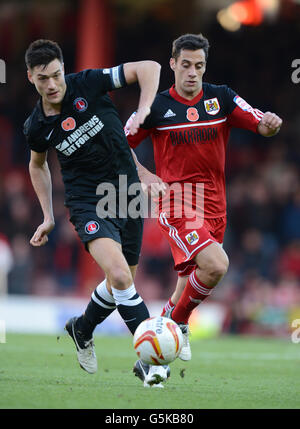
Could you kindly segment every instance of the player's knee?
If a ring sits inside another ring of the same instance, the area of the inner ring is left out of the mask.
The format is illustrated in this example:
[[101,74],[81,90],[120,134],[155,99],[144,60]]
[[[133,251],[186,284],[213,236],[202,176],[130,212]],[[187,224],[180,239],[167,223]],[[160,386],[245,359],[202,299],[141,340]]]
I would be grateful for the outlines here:
[[227,272],[228,270],[229,265],[229,261],[227,255],[225,254],[222,258],[214,261],[210,267],[210,276],[217,282],[221,280]]
[[117,289],[125,289],[129,287],[133,282],[132,277],[130,271],[124,268],[120,267],[113,269],[111,273],[108,274],[109,279],[112,286]]
[[224,251],[224,254],[221,255],[223,256],[213,257],[205,262],[207,263],[201,267],[200,266],[200,271],[201,269],[205,272],[209,282],[215,285],[223,278],[227,271],[229,266],[229,261],[227,256]]
[[228,264],[224,263],[218,263],[213,269],[211,274],[215,279],[215,280],[219,281],[224,277],[227,272],[228,268]]

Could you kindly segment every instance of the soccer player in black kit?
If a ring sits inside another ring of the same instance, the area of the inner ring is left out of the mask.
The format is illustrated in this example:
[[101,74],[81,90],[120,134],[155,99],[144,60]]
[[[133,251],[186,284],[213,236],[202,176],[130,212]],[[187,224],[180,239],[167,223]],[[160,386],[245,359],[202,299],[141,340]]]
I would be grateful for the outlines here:
[[[47,162],[47,153],[50,148],[55,148],[60,163],[65,189],[65,203],[70,213],[70,219],[86,249],[105,273],[106,279],[96,287],[84,313],[79,317],[73,317],[66,324],[67,331],[75,343],[80,366],[89,373],[95,373],[97,369],[97,361],[94,348],[93,333],[95,327],[117,308],[132,335],[140,322],[149,317],[148,309],[136,290],[133,281],[137,266],[142,237],[142,219],[120,216],[118,211],[115,216],[103,218],[97,216],[97,206],[99,199],[97,188],[99,184],[109,183],[115,187],[117,196],[125,190],[119,188],[119,175],[126,177],[127,189],[131,184],[139,182],[136,167],[129,149],[120,118],[107,92],[138,82],[141,90],[137,112],[129,130],[134,135],[149,113],[158,88],[160,73],[160,65],[153,61],[145,61],[126,63],[115,67],[103,69],[90,69],[65,76],[62,51],[56,42],[40,39],[30,44],[25,55],[28,78],[35,87],[40,96],[36,106],[24,125],[24,133],[31,152],[29,167],[30,177],[41,206],[44,218],[42,224],[38,226],[30,242],[34,246],[43,246],[48,240],[48,235],[55,226],[52,205],[52,194],[51,177]],[[148,366],[144,381],[145,386],[158,385],[169,377],[169,368]]]

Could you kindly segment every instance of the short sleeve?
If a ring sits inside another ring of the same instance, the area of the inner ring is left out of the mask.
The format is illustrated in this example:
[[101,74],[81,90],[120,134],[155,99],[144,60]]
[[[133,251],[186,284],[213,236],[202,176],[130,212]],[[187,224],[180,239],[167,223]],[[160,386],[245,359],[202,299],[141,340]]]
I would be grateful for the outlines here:
[[30,149],[36,152],[41,153],[45,152],[49,149],[49,145],[48,142],[44,141],[39,141],[32,136],[30,132],[30,126],[31,118],[28,118],[25,122],[23,128],[23,132],[25,136],[26,141]]
[[29,137],[26,137],[26,140],[30,150],[40,153],[46,152],[49,148],[49,145],[46,143],[36,141]]
[[110,68],[98,69],[88,69],[81,72],[78,75],[84,85],[93,91],[97,91],[98,88],[100,92],[104,93],[127,86],[123,66],[124,64]]

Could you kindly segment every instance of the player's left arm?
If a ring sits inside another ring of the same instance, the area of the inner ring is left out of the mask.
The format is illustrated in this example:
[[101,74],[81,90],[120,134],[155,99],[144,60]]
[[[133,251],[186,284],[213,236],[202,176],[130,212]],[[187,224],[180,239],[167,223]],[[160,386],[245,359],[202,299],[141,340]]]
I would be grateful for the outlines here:
[[228,115],[227,117],[229,126],[238,128],[247,129],[266,137],[270,137],[276,135],[279,131],[282,124],[282,119],[277,115],[268,111],[264,113],[258,109],[253,107],[245,100],[229,87],[223,86],[224,93],[228,104]]
[[135,135],[139,129],[140,125],[144,123],[146,117],[150,114],[150,110],[158,89],[159,84],[161,65],[154,61],[146,60],[144,61],[125,63],[123,69],[126,82],[130,84],[138,82],[140,89],[140,95],[137,112],[136,113],[128,128],[128,130],[131,135]]
[[269,112],[265,112],[262,118],[258,124],[257,129],[258,133],[266,137],[271,137],[277,134],[279,131],[283,122],[281,118],[274,113]]

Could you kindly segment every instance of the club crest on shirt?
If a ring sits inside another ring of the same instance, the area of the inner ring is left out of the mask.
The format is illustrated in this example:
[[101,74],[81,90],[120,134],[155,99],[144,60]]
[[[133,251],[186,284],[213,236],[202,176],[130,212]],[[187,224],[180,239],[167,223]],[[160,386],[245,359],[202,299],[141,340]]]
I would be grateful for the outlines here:
[[85,226],[85,232],[88,234],[94,234],[98,231],[100,227],[98,222],[94,221],[89,221]]
[[192,245],[196,244],[199,240],[199,237],[196,231],[192,231],[192,232],[186,235],[185,237],[188,243],[188,244]]
[[69,117],[62,121],[61,125],[63,130],[66,131],[70,131],[76,128],[76,122],[74,118],[73,117]]
[[187,113],[186,115],[188,120],[192,122],[194,122],[198,120],[199,119],[199,115],[198,111],[195,107],[191,107],[187,109]]
[[87,101],[82,97],[79,97],[75,99],[73,103],[75,109],[79,112],[83,112],[87,109],[88,105]]
[[220,106],[217,98],[216,97],[211,99],[205,100],[204,99],[204,104],[206,112],[211,115],[216,115],[220,110]]

